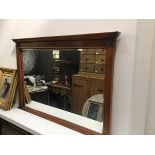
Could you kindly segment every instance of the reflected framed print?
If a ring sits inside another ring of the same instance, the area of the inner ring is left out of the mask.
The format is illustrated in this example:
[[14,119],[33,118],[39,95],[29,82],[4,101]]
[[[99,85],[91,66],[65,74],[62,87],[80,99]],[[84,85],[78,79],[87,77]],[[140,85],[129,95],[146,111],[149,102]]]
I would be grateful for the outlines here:
[[89,100],[89,104],[88,108],[87,115],[88,118],[102,122],[102,107],[103,105],[101,103]]

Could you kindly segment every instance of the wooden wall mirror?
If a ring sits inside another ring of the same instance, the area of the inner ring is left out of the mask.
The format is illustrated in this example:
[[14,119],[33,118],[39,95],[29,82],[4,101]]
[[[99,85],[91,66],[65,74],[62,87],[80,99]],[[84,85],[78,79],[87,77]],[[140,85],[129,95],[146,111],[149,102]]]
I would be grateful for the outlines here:
[[[110,134],[111,112],[112,83],[113,77],[113,68],[115,52],[116,40],[120,33],[118,32],[107,32],[105,33],[100,33],[76,35],[46,37],[34,38],[12,39],[16,44],[18,77],[19,99],[19,108],[69,128],[84,134]],[[31,99],[31,103],[26,104],[28,100],[25,96],[26,92],[27,92]],[[39,106],[41,108],[35,108]],[[50,114],[49,111],[53,111]]]

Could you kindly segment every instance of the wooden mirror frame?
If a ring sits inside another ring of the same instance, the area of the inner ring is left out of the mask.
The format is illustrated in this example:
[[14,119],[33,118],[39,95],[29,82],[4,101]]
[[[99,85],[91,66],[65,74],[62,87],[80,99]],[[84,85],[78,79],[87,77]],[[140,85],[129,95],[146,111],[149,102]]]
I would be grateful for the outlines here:
[[110,134],[111,120],[111,109],[112,89],[113,75],[114,61],[116,42],[117,37],[119,36],[120,32],[116,31],[117,32],[96,33],[88,34],[76,35],[60,36],[44,37],[32,38],[12,39],[16,44],[17,65],[18,77],[19,102],[19,108],[23,110],[31,113],[41,117],[69,128],[84,134],[101,134],[94,131],[81,126],[62,119],[56,117],[42,112],[28,107],[25,104],[24,86],[23,65],[23,54],[22,49],[34,49],[61,48],[106,48],[106,63],[105,84],[104,100],[103,117],[103,129],[102,134]]

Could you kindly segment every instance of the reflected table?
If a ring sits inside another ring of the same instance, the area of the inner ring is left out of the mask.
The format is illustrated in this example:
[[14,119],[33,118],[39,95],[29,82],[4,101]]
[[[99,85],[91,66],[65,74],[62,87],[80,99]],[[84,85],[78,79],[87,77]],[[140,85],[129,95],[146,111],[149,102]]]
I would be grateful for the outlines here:
[[48,85],[49,90],[53,92],[52,93],[61,95],[63,98],[63,110],[68,110],[67,106],[68,106],[69,103],[70,105],[71,93],[71,87],[68,86],[58,82],[57,83],[51,84]]

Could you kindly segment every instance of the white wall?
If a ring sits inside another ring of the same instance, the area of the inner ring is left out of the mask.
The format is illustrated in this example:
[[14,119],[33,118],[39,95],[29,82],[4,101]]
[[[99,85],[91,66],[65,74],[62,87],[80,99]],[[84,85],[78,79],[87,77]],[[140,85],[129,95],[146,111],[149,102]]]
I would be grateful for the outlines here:
[[16,68],[16,64],[15,45],[11,40],[16,38],[35,37],[46,36],[61,35],[78,34],[93,33],[98,32],[117,31],[121,32],[118,43],[115,61],[114,81],[113,94],[112,120],[112,134],[130,134],[131,108],[132,95],[134,70],[135,49],[136,35],[136,28],[137,20],[0,20],[0,66],[10,67],[12,68]]
[[152,41],[152,45],[153,43],[152,48],[151,59],[150,64],[151,62],[150,73],[149,87],[148,96],[148,102],[146,111],[145,128],[144,133],[147,134],[155,134],[155,21],[154,19],[154,24],[152,30],[154,27],[154,32],[152,32],[154,36],[154,39]]
[[[154,89],[151,85],[151,72],[152,74],[152,79],[154,75],[153,66],[152,67],[153,63],[152,54],[153,54],[155,37],[155,21],[153,20],[138,20],[137,25],[136,49],[135,64],[134,80],[133,95],[131,105],[131,134],[144,134],[146,129],[145,129],[148,123],[154,124],[152,119],[150,116],[151,113],[147,110],[151,110],[152,113],[154,113],[154,107],[153,103],[155,103],[155,99],[152,91],[151,93],[150,90],[150,86],[152,87],[151,89]],[[149,108],[149,99],[151,103]]]
[[154,44],[152,56],[151,67],[150,81],[149,86],[150,86],[148,100],[148,105],[146,113],[146,119],[145,130],[145,134],[154,134],[155,136],[155,41],[154,39]]

